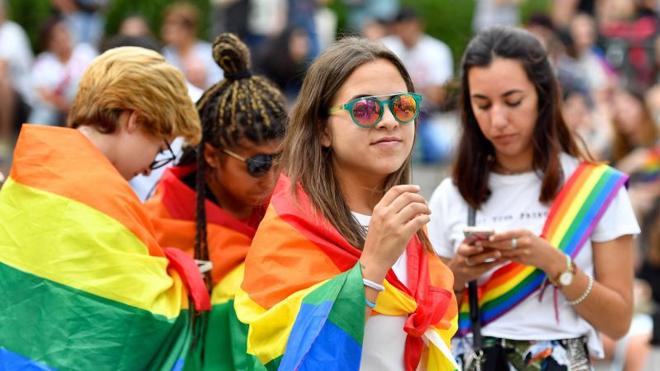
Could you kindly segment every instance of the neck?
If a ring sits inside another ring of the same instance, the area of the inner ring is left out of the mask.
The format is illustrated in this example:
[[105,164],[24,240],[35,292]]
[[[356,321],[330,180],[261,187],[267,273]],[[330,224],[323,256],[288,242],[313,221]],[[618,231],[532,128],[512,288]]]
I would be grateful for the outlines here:
[[71,57],[72,53],[71,49],[66,51],[64,51],[57,53],[56,54],[57,58],[63,63],[64,63],[68,62]]
[[193,46],[195,41],[196,40],[191,38],[187,38],[183,40],[177,45],[176,44],[176,48],[181,55],[185,55],[189,53]]
[[343,169],[339,172],[337,168],[333,163],[334,173],[341,189],[342,194],[350,210],[359,213],[367,215],[371,215],[375,206],[380,200],[384,194],[383,189],[385,181],[385,177],[379,177],[369,178],[363,175]]
[[206,179],[207,177],[206,184],[215,197],[219,205],[218,206],[238,219],[247,219],[252,214],[254,207],[246,204],[238,200],[230,194],[222,187],[210,176],[207,174]]
[[115,148],[118,148],[113,142],[113,136],[100,133],[90,126],[81,126],[76,129],[85,136],[93,145],[99,149],[106,158],[107,158],[114,166],[116,162],[115,157]]
[[512,156],[506,156],[496,155],[494,170],[497,173],[508,175],[518,174],[528,172],[533,170],[533,160],[531,154],[528,156],[524,155]]

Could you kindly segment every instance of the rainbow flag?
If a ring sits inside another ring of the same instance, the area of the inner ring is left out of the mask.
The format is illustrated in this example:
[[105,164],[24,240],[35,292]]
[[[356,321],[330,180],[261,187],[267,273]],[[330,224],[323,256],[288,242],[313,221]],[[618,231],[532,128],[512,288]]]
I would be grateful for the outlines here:
[[632,173],[630,178],[631,182],[654,182],[660,180],[660,145],[658,145],[653,148],[649,149],[645,156],[644,160],[639,169]]
[[[209,257],[213,265],[211,277],[213,285],[211,300],[212,308],[205,319],[206,325],[204,340],[196,344],[189,359],[190,369],[201,370],[263,370],[264,368],[256,358],[248,354],[246,350],[247,326],[238,320],[234,308],[234,297],[243,279],[245,257],[256,230],[255,225],[239,220],[207,199],[206,204]],[[153,221],[158,241],[162,246],[171,246],[182,250],[190,256],[194,256],[196,192],[181,180],[195,171],[195,166],[171,167],[165,171],[154,196],[145,205]],[[263,217],[263,210],[256,213],[255,224]]]
[[[257,356],[268,369],[295,370],[301,369],[324,370],[358,370],[360,365],[365,319],[365,300],[361,269],[358,263],[361,251],[349,244],[327,220],[315,212],[307,196],[299,185],[296,195],[292,195],[290,180],[282,175],[276,187],[268,209],[254,239],[246,260],[244,281],[236,297],[235,306],[239,319],[250,326],[247,340],[248,352]],[[415,236],[407,246],[408,286],[403,285],[390,270],[384,283],[387,289],[378,296],[374,315],[408,316],[403,330],[407,335],[404,364],[407,370],[416,370],[419,365],[426,370],[453,370],[457,368],[449,348],[450,340],[457,328],[457,308],[452,289],[453,276],[450,270],[432,253],[423,249],[420,241]]]
[[[0,325],[0,369],[123,370],[178,370],[182,368],[191,342],[192,331],[190,311],[193,302],[199,310],[209,306],[208,295],[198,289],[204,285],[193,261],[163,250],[157,244],[152,226],[138,199],[125,181],[98,149],[77,130],[53,127],[24,125],[16,146],[13,166],[9,179],[0,192]],[[189,291],[196,302],[187,300]]]
[[[627,180],[626,175],[604,164],[592,164],[583,162],[575,171],[563,187],[553,203],[543,229],[541,236],[553,246],[574,258],[587,241],[598,222],[614,197]],[[488,280],[479,286],[480,319],[482,327],[497,319],[540,288],[546,276],[540,269],[515,263],[509,263],[495,271]],[[469,315],[469,303],[466,292],[461,308],[459,319],[459,334],[464,335],[472,330]]]

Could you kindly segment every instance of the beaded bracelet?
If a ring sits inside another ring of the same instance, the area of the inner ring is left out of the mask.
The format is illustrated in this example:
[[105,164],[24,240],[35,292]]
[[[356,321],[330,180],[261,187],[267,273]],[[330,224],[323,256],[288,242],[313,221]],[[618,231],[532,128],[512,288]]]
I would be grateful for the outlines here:
[[586,298],[590,293],[592,291],[594,280],[592,276],[588,275],[587,274],[588,281],[588,285],[586,289],[582,295],[576,299],[572,301],[567,301],[568,305],[574,306],[579,304],[586,299]]

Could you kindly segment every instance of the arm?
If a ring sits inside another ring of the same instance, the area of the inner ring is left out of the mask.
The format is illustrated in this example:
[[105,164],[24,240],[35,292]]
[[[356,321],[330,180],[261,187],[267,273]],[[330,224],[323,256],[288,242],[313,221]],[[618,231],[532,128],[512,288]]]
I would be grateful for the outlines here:
[[[603,243],[593,242],[592,247],[594,259],[595,274],[593,288],[587,297],[574,307],[578,314],[593,325],[598,330],[615,339],[622,337],[628,330],[632,316],[633,242],[631,235],[625,235]],[[493,236],[486,245],[500,249],[502,256],[522,264],[534,266],[542,270],[553,279],[566,269],[566,258],[563,252],[553,247],[546,241],[526,230],[503,232]],[[573,281],[570,285],[560,288],[567,300],[572,301],[583,295],[588,287],[588,276],[577,266]],[[511,248],[511,242],[514,236],[517,240],[517,248]]]

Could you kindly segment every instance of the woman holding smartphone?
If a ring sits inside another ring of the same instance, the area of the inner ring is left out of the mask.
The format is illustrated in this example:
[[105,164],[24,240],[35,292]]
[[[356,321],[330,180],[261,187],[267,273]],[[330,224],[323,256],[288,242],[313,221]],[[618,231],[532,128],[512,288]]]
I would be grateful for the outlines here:
[[[617,339],[627,332],[632,315],[633,235],[640,232],[623,184],[628,177],[605,165],[592,162],[577,145],[560,114],[559,89],[545,51],[536,38],[527,32],[511,28],[493,28],[477,35],[467,47],[462,63],[462,116],[463,132],[451,179],[444,180],[434,193],[430,203],[432,213],[429,234],[435,248],[455,274],[454,289],[460,303],[459,335],[454,351],[466,370],[536,369],[553,370],[590,370],[589,355],[603,356],[597,330]],[[483,338],[482,349],[473,349],[471,340],[474,325],[468,317],[466,283],[478,279],[479,321]],[[474,225],[497,231],[486,239],[463,239],[470,209],[476,210]]]

